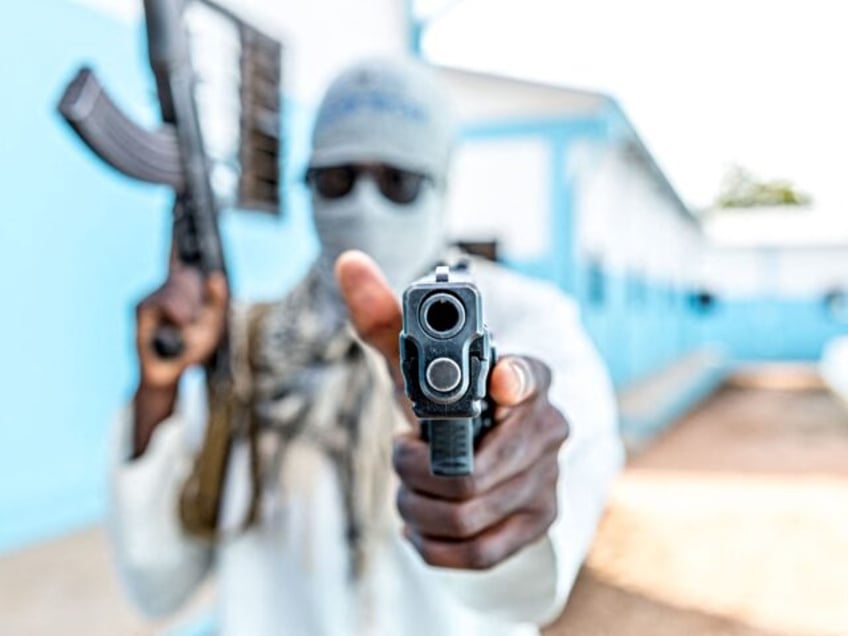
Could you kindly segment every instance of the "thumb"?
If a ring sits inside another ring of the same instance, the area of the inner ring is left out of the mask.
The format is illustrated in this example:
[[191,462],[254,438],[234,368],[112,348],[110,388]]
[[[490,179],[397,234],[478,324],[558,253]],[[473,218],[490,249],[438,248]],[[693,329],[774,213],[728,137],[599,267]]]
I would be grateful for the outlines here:
[[510,355],[502,358],[497,362],[492,372],[489,385],[489,394],[497,404],[504,406],[515,406],[525,402],[539,395],[547,392],[551,381],[551,374],[549,368],[542,362],[534,358],[523,356]]
[[394,377],[399,377],[399,336],[402,326],[402,315],[400,305],[376,262],[363,252],[352,250],[343,253],[337,260],[335,266],[335,274],[343,298],[347,306],[352,324],[361,339],[379,351],[387,359]]

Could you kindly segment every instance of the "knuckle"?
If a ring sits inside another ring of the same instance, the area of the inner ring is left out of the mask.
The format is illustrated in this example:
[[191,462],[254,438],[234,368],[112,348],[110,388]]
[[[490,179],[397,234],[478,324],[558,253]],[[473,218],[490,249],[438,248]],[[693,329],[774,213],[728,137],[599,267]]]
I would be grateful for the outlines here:
[[479,478],[474,475],[467,475],[461,477],[455,478],[453,488],[456,495],[462,499],[470,499],[479,493]]
[[201,285],[201,278],[198,271],[193,267],[181,267],[170,272],[166,280],[165,286],[188,288],[199,288]]
[[545,466],[541,469],[531,501],[536,502],[536,506],[543,509],[556,504],[558,497],[559,468],[556,462],[547,462]]
[[551,414],[549,409],[549,405],[546,399],[540,396],[528,410],[526,419],[532,423],[533,430],[535,434],[549,434],[551,426]]
[[156,309],[160,303],[160,296],[158,291],[150,294],[141,299],[136,305],[135,308],[136,316],[140,316],[144,313]]
[[440,565],[437,552],[433,550],[430,544],[419,535],[414,532],[409,537],[410,544],[425,562],[431,565]]
[[551,502],[546,508],[545,513],[543,516],[543,530],[547,530],[555,522],[559,515],[559,506],[557,497],[553,497]]
[[487,570],[494,566],[498,561],[496,551],[492,542],[483,539],[479,539],[470,542],[465,551],[465,560],[468,568],[474,570]]
[[552,405],[548,403],[540,418],[540,425],[547,434],[550,441],[558,446],[562,445],[569,437],[570,433],[570,425],[567,419]]
[[556,486],[546,489],[546,494],[538,500],[537,504],[533,508],[534,512],[533,517],[538,525],[541,533],[545,531],[557,520],[559,513],[559,503]]
[[525,500],[528,508],[536,513],[548,511],[552,506],[555,510],[558,500],[559,466],[555,457],[541,461],[534,477],[530,482]]
[[559,480],[560,470],[559,463],[554,456],[552,461],[548,462],[543,473],[544,481],[555,488]]
[[415,545],[414,547],[425,562],[430,565],[435,566],[440,566],[442,563],[437,554],[425,545]]
[[180,297],[185,295],[185,289],[184,285],[180,284],[180,281],[173,278],[169,277],[157,291],[156,294],[165,298]]
[[554,407],[550,407],[555,411],[558,421],[558,438],[562,444],[564,442],[570,437],[571,431],[571,427],[570,423],[567,418],[560,413]]
[[402,486],[398,488],[395,499],[396,508],[402,519],[409,521],[411,509],[411,502],[410,500],[412,496],[411,492],[405,487]]
[[204,309],[209,308],[219,315],[222,313],[207,305],[205,305],[202,298],[189,295],[175,295],[173,297],[175,305],[179,305],[179,310],[184,312],[188,316],[197,317]]
[[181,320],[190,313],[191,309],[190,301],[185,297],[173,292],[169,291],[158,295],[156,303],[157,307],[170,317],[176,320]]
[[526,446],[524,437],[517,434],[503,436],[502,443],[497,452],[497,459],[499,463],[506,463],[511,461],[522,453]]
[[476,534],[477,530],[477,516],[474,504],[469,502],[458,504],[451,504],[445,519],[445,523],[449,531],[456,536],[463,537],[467,537]]
[[396,472],[402,477],[408,472],[414,452],[404,438],[399,438],[395,440],[392,449],[392,464]]

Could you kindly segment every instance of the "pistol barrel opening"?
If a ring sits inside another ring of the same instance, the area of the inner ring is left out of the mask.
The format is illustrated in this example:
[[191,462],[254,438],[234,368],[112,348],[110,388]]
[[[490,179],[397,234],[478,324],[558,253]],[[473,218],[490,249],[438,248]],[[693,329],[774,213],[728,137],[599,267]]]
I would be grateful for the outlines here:
[[463,328],[466,319],[465,308],[458,298],[451,294],[440,292],[432,295],[425,300],[421,310],[421,321],[424,327],[434,336],[440,338],[449,338],[455,335]]

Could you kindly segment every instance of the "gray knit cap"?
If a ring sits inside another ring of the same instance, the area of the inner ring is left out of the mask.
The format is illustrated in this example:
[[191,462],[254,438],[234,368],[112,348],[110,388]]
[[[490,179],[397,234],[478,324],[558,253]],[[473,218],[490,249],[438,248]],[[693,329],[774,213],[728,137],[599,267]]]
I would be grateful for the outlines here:
[[309,166],[316,167],[357,162],[381,162],[412,170],[424,172],[439,180],[443,179],[447,170],[454,132],[446,95],[432,70],[417,60],[379,58],[362,61],[342,72],[329,87],[319,109],[312,137],[313,150]]

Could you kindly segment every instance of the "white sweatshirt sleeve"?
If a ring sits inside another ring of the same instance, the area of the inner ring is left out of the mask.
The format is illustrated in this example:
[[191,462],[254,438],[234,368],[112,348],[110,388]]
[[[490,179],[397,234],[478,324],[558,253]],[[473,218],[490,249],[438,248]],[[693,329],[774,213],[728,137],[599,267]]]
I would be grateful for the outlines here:
[[494,335],[499,355],[516,354],[534,356],[551,367],[553,381],[549,394],[550,401],[563,413],[571,427],[570,436],[560,451],[560,475],[558,485],[558,517],[543,538],[492,569],[484,572],[438,571],[451,587],[451,593],[468,607],[511,622],[529,622],[542,625],[554,620],[562,610],[593,538],[612,483],[623,462],[623,448],[619,437],[614,395],[605,367],[581,326],[575,304],[554,287],[485,264],[474,271],[482,293],[488,323]]
[[[191,468],[190,414],[179,410],[158,426],[145,453],[135,460],[130,460],[133,420],[131,408],[127,408],[117,419],[112,447],[108,526],[110,539],[122,580],[139,609],[150,616],[160,616],[176,610],[188,599],[207,574],[212,560],[212,548],[191,538],[182,529],[178,513],[178,501],[181,487]],[[183,406],[193,400],[182,400]]]

